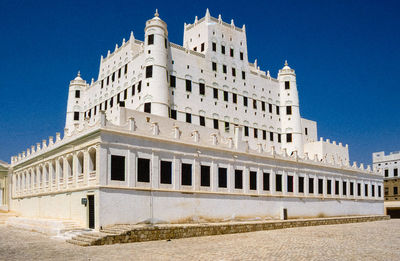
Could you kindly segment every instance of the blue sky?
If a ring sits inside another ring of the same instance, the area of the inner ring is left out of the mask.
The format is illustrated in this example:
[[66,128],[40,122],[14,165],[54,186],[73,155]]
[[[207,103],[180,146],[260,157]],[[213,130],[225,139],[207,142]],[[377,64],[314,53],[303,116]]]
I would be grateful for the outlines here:
[[249,59],[252,63],[256,58],[262,70],[269,70],[274,78],[286,59],[291,67],[296,70],[302,116],[317,121],[319,136],[350,145],[350,160],[370,164],[372,151],[400,151],[400,87],[398,83],[400,52],[400,20],[398,16],[400,9],[400,1],[356,1],[350,0],[320,1],[200,1],[196,2],[182,1],[15,1],[1,0],[0,5],[0,105],[0,159],[9,162],[11,157],[42,140],[63,131],[69,81],[75,77],[78,70],[86,81],[97,78],[100,56],[105,55],[133,31],[137,39],[143,39],[145,21],[153,16],[155,8],[159,9],[160,17],[168,24],[169,40],[182,45],[183,33],[183,23],[193,23],[195,16],[203,17],[208,6],[212,16],[216,17],[221,14],[223,20],[229,22],[233,18],[237,26],[246,25]]

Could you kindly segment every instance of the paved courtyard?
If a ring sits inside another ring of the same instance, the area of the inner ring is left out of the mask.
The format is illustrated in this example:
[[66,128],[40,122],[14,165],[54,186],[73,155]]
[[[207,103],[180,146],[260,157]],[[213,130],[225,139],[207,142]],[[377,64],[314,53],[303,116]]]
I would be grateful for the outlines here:
[[238,234],[180,239],[169,241],[157,241],[104,246],[82,247],[77,246],[53,239],[38,233],[15,229],[0,225],[0,260],[135,260],[400,260],[400,219],[395,220],[348,224],[294,228]]

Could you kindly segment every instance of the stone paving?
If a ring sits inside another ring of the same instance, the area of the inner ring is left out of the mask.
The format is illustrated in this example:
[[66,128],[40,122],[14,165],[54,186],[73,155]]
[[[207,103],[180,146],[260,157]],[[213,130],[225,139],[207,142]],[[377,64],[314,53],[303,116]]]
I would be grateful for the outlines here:
[[400,260],[400,218],[395,220],[309,227],[304,227],[236,234],[181,239],[166,241],[155,241],[101,246],[81,247],[53,239],[38,233],[21,230],[0,225],[0,260],[135,260]]

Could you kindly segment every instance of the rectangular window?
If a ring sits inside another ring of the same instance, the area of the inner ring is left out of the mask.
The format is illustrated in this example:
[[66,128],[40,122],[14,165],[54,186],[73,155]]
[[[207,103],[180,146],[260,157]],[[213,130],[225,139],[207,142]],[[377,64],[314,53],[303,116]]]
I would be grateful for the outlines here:
[[238,169],[236,169],[235,172],[235,189],[242,189],[243,177],[243,171]]
[[81,113],[77,112],[74,112],[74,119],[75,121],[79,121],[79,114]]
[[168,43],[166,38],[164,38],[164,45],[166,49],[168,47]]
[[281,143],[281,134],[277,134],[278,138],[278,143]]
[[309,178],[309,182],[308,180],[309,186],[309,193],[312,194],[314,193],[314,178]]
[[274,136],[273,132],[270,132],[270,141],[274,141]]
[[398,187],[393,187],[393,194],[396,195],[398,194]]
[[248,126],[244,126],[244,134],[247,138],[249,135],[249,127]]
[[254,138],[258,138],[258,129],[256,128],[253,129],[254,133]]
[[371,190],[372,194],[372,195],[370,196],[375,197],[375,185],[372,185],[372,192]]
[[152,35],[148,35],[148,45],[153,45],[154,43],[154,34],[150,34]]
[[262,107],[262,111],[265,111],[265,102],[263,100],[261,103]]
[[378,189],[378,197],[381,197],[381,187],[379,184]]
[[170,87],[176,87],[176,76],[172,75],[170,75]]
[[235,77],[236,77],[236,69],[234,68],[232,68],[232,76]]
[[285,81],[285,89],[290,89],[290,82],[289,81]]
[[253,109],[257,109],[257,101],[253,99]]
[[365,194],[365,197],[368,197],[368,184],[364,184],[366,185],[364,186],[365,188],[365,192],[364,190]]
[[224,91],[224,101],[227,101],[228,103],[228,92],[226,91]]
[[101,80],[101,88],[103,88],[104,84],[104,80],[105,79]]
[[278,106],[276,106],[276,114],[279,115],[280,115],[280,107]]
[[127,89],[125,89],[124,92],[124,100],[128,99],[127,98]]
[[201,52],[203,52],[205,48],[205,44],[203,42],[201,45]]
[[298,192],[300,193],[304,193],[304,177],[298,177]]
[[357,195],[360,196],[361,196],[361,183],[357,183]]
[[287,178],[287,192],[293,192],[293,176],[288,175]]
[[137,89],[139,94],[141,91],[141,85],[142,81],[139,81],[138,84]]
[[104,110],[107,110],[107,106],[108,104],[106,100],[104,103]]
[[107,85],[109,85],[109,76],[107,76]]
[[124,181],[125,179],[125,156],[111,155],[111,180]]
[[199,116],[199,120],[200,126],[205,126],[205,117],[203,116]]
[[352,182],[350,182],[350,195],[353,196],[354,194],[354,183]]
[[305,135],[308,135],[308,128],[305,128]]
[[225,122],[225,132],[229,132],[230,128],[230,126],[229,122]]
[[216,73],[217,69],[217,64],[214,62],[212,62],[212,71],[215,71]]
[[149,113],[151,113],[151,103],[147,102],[149,103],[145,103],[144,106],[144,112]]
[[172,109],[171,110],[171,115],[170,116],[171,118],[176,120],[177,118],[177,111]]
[[234,57],[234,49],[232,48],[230,48],[230,56],[233,57]]
[[267,131],[266,130],[262,130],[262,136],[263,140],[266,140],[267,138]]
[[246,108],[248,105],[248,98],[244,96],[243,97],[243,104]]
[[269,191],[270,189],[270,173],[265,173],[264,171],[263,176],[263,190],[265,191]]
[[209,187],[210,185],[210,166],[207,166],[201,165],[201,183],[200,185],[205,187]]
[[272,107],[273,109],[272,104],[268,104],[269,106],[269,113],[272,113]]
[[223,45],[221,45],[221,53],[224,54],[225,54],[225,46]]
[[237,104],[237,95],[238,94],[234,93],[232,95],[232,102],[235,104]]
[[203,83],[199,83],[199,94],[201,95],[205,95],[205,84]]
[[345,181],[344,180],[342,184],[343,188],[342,186],[343,195],[347,195],[347,182]]
[[172,162],[168,161],[161,161],[161,165],[160,182],[162,184],[172,184]]
[[118,93],[117,98],[117,103],[121,102],[120,101],[120,93]]
[[257,190],[257,172],[255,171],[250,171],[249,182],[250,182],[249,186],[250,185],[249,189],[252,190]]
[[286,106],[286,114],[288,115],[292,115],[292,107],[290,106]]
[[323,194],[323,179],[318,179],[318,194]]
[[227,186],[227,168],[225,168],[219,167],[218,170],[218,187],[222,188],[226,188]]
[[398,176],[398,169],[396,168],[394,168],[393,173],[394,176]]
[[121,78],[121,67],[118,71],[118,78]]
[[114,82],[115,78],[115,72],[113,72],[112,77],[112,82]]
[[212,51],[216,52],[216,43],[214,42],[212,42]]
[[135,94],[135,85],[132,86],[132,91],[131,95],[134,96]]
[[190,164],[182,163],[182,168],[181,181],[181,185],[191,186],[192,184],[192,164]]
[[75,98],[80,98],[80,90],[75,90]]
[[286,141],[287,143],[291,143],[292,141],[292,135],[293,134],[290,133],[286,134]]
[[245,80],[246,79],[246,75],[245,71],[242,71],[242,79]]
[[192,84],[191,80],[186,79],[186,91],[191,92],[192,90]]
[[138,158],[137,165],[137,181],[140,182],[149,182],[150,180],[150,159]]
[[128,64],[125,64],[124,69],[124,74],[127,74],[128,70]]
[[389,171],[390,170],[386,169],[384,171],[385,177],[388,177]]
[[190,113],[186,113],[186,121],[187,123],[191,123],[192,122],[191,115]]
[[331,188],[332,184],[331,180],[328,179],[327,182],[327,194],[331,195],[330,194],[332,193]]
[[339,187],[340,189],[339,185],[340,187],[339,182],[337,179],[335,182],[335,195],[339,195]]
[[240,52],[240,60],[243,60],[244,59],[243,52]]
[[276,174],[276,183],[275,181],[276,185],[275,183],[276,187],[276,191],[278,192],[281,192],[282,190],[282,175],[280,174]]
[[227,72],[227,66],[225,65],[223,65],[223,73],[226,74]]
[[214,119],[213,121],[213,125],[214,129],[219,129],[219,123],[218,119]]
[[213,95],[214,99],[218,99],[218,89],[214,88],[213,89]]

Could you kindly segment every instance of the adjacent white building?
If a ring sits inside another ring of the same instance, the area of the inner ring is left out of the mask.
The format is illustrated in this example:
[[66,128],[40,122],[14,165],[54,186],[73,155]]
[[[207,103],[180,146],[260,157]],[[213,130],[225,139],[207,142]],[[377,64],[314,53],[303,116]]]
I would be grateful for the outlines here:
[[278,217],[282,208],[287,208],[291,217],[383,214],[382,175],[355,163],[350,166],[348,146],[334,141],[318,139],[316,122],[301,117],[295,71],[286,62],[275,79],[256,64],[248,62],[245,26],[236,27],[233,20],[229,24],[211,16],[207,9],[206,16],[184,26],[183,46],[169,42],[167,25],[157,14],[146,22],[144,42],[135,39],[133,34],[112,52],[101,58],[98,79],[88,83],[79,75],[70,82],[64,136],[58,135],[33,146],[11,160],[12,176],[11,208],[27,216],[74,219],[84,225],[95,228],[118,223],[137,223],[148,219],[177,222],[200,218],[212,220],[233,217]]
[[399,176],[400,162],[400,151],[392,152],[386,155],[384,151],[380,151],[382,152],[375,152],[372,154],[373,164],[373,168],[378,171],[381,172],[384,176],[384,178],[392,178],[397,177]]

